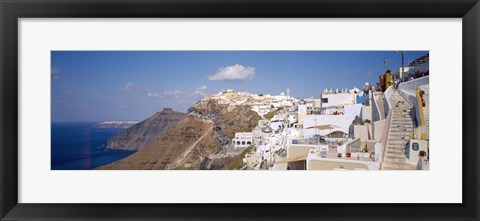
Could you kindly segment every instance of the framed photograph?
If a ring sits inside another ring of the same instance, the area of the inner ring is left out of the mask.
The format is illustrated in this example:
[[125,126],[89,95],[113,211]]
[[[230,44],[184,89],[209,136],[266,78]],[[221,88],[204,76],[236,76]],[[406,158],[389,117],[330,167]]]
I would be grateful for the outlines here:
[[447,219],[479,220],[478,135],[479,36],[480,6],[477,0],[457,1],[438,0],[353,2],[349,1],[190,1],[92,1],[88,0],[36,1],[7,1],[1,1],[1,90],[0,147],[1,161],[0,210],[1,220],[101,220],[105,219],[152,220],[192,219],[247,220],[281,219],[336,220],[384,219],[397,220]]

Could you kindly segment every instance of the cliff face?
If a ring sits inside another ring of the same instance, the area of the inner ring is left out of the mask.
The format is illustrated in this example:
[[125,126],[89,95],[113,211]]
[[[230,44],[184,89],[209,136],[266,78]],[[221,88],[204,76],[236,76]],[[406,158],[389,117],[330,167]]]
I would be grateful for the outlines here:
[[[203,161],[208,160],[208,156],[221,150],[230,144],[236,132],[251,131],[256,125],[260,117],[254,112],[250,110],[250,106],[231,106],[219,104],[214,101],[201,101],[189,109],[189,116],[171,126],[146,147],[133,154],[126,158],[105,166],[98,168],[99,169],[141,170],[148,169],[207,169],[202,166]],[[236,166],[231,166],[225,167],[217,166],[212,169],[240,169]],[[235,165],[228,162],[233,160],[238,161],[238,159],[229,158],[224,160],[229,165]]]
[[174,111],[170,108],[164,108],[163,111],[155,113],[153,116],[143,121],[132,126],[109,140],[106,148],[110,149],[123,150],[129,150],[131,151],[140,150],[148,146],[160,136],[172,125],[176,124],[187,116],[188,114]]
[[166,131],[147,147],[123,159],[97,169],[132,170],[173,169],[185,165],[191,155],[201,154],[202,150],[198,150],[197,145],[204,143],[212,139],[212,121],[197,119],[193,116],[189,116],[166,130]]
[[225,104],[220,104],[213,100],[208,101],[202,101],[197,103],[188,110],[189,114],[196,116],[199,118],[211,120],[214,122],[214,130],[216,133],[217,142],[222,145],[229,144],[234,137],[236,132],[248,132],[253,130],[261,118],[255,111],[251,111],[251,107],[248,105],[238,105],[234,106]]

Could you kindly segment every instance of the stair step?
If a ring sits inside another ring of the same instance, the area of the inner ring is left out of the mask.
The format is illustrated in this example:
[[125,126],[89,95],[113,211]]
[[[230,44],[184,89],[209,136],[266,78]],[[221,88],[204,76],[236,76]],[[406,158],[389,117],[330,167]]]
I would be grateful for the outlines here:
[[415,109],[412,106],[408,105],[398,105],[398,108],[397,105],[394,104],[391,106],[395,107],[391,109],[393,110],[400,111],[410,111]]
[[387,163],[405,164],[406,163],[406,159],[407,158],[403,157],[400,159],[391,159],[385,158],[384,162]]
[[407,138],[411,135],[410,134],[409,132],[404,132],[406,133],[390,133],[389,135],[389,139],[397,138],[398,139]]
[[412,107],[410,106],[399,106],[393,105],[392,109],[401,111],[405,111],[405,110],[407,111],[412,109]]
[[387,145],[387,149],[398,150],[404,150],[406,146],[406,143],[402,143],[404,144],[389,144]]
[[391,130],[389,134],[390,135],[400,136],[401,135],[410,135],[411,131],[412,133],[411,129],[410,131],[395,131]]
[[389,142],[388,143],[387,147],[400,148],[404,148],[407,142],[408,141],[398,142],[392,142],[395,140],[393,140]]
[[414,119],[415,119],[416,115],[409,115],[397,114],[393,114],[392,117],[393,119],[398,118]]
[[396,148],[388,148],[386,149],[392,151],[390,152],[384,152],[386,153],[385,156],[398,156],[405,157],[405,154],[404,149]]
[[385,158],[386,163],[388,159],[388,161],[399,162],[405,162],[406,160],[406,156],[405,158],[404,154],[387,154],[386,153]]
[[397,128],[405,126],[413,127],[413,123],[411,122],[391,122],[391,128],[393,128],[397,127]]
[[392,116],[416,116],[416,113],[410,113],[401,111],[397,112],[394,111]]
[[389,130],[392,132],[397,131],[403,132],[407,131],[405,132],[409,132],[413,131],[413,128],[405,128],[393,127]]
[[389,142],[387,144],[388,147],[404,147],[405,143],[406,144],[408,140],[389,140]]
[[416,167],[411,165],[399,165],[401,166],[392,165],[388,164],[388,165],[382,167],[382,170],[416,170]]
[[399,112],[394,113],[396,112],[394,112],[392,116],[412,116],[412,117],[416,115],[413,113]]
[[387,154],[405,154],[405,151],[397,149],[389,149],[391,150],[387,150],[386,153]]
[[401,121],[408,122],[413,121],[416,119],[414,118],[395,118],[395,117],[391,120],[397,122],[403,122]]
[[390,133],[389,134],[395,135],[406,134],[410,134],[411,130],[410,131],[396,130],[390,130]]
[[395,162],[388,160],[390,161],[385,161],[383,164],[383,166],[396,167],[409,167],[413,165],[408,164],[406,160],[405,160],[402,162]]
[[408,142],[404,141],[406,142],[397,142],[393,143],[393,141],[395,141],[397,140],[392,140],[392,142],[390,142],[388,143],[387,147],[400,148],[404,148],[406,143]]
[[410,140],[410,137],[408,136],[389,136],[389,138],[387,139],[392,140],[390,139],[399,140],[404,140],[405,142]]
[[387,144],[389,144],[386,146],[398,147],[402,146],[402,147],[406,144],[408,140],[395,140],[391,139]]
[[413,125],[413,122],[411,121],[403,121],[397,120],[393,121],[392,119],[391,125]]

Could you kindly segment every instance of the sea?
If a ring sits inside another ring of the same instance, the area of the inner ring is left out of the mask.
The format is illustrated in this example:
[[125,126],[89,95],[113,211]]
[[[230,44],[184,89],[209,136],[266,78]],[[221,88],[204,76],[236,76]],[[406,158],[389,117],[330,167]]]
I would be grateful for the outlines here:
[[113,162],[124,158],[135,152],[131,151],[124,151],[103,149],[99,149],[100,146],[107,145],[110,138],[123,131],[127,128],[96,128],[92,127],[98,122],[66,123],[51,123],[51,170],[90,170]]

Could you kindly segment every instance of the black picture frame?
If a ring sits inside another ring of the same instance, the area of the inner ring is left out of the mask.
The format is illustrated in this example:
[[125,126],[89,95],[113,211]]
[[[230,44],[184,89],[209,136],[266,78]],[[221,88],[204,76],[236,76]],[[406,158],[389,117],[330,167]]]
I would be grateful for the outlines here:
[[[477,0],[272,0],[142,0],[95,1],[89,0],[0,0],[1,46],[0,102],[1,106],[0,123],[0,205],[0,220],[185,220],[189,219],[210,220],[375,220],[479,220],[479,164],[478,115],[479,101],[480,5]],[[416,18],[462,18],[463,88],[463,145],[463,203],[459,204],[18,204],[18,66],[18,18],[71,18],[81,17],[90,18],[178,17],[209,17],[218,18],[235,17],[284,18],[303,17],[325,17]]]

